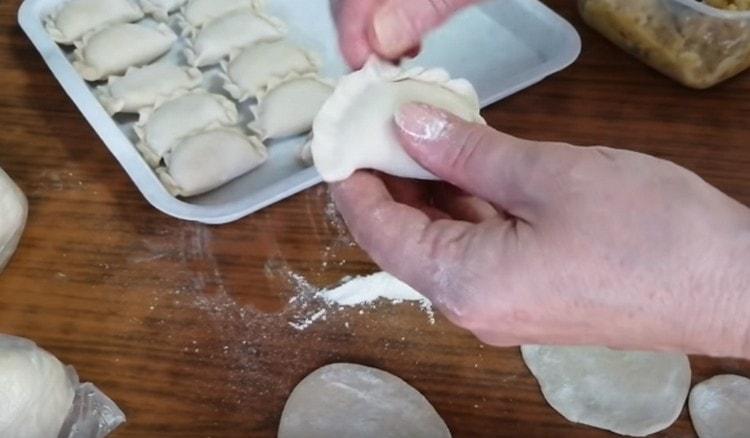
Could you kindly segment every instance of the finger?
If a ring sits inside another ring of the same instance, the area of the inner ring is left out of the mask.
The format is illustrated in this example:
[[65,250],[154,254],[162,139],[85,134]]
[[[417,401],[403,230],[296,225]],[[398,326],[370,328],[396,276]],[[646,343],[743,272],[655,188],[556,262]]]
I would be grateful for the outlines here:
[[435,192],[434,202],[435,206],[449,215],[454,219],[475,223],[479,223],[499,217],[504,219],[508,218],[491,204],[443,182]]
[[407,205],[418,209],[427,214],[431,220],[450,219],[450,215],[436,207],[433,203],[433,191],[430,186],[430,182],[411,180],[397,177],[390,175],[378,173],[395,202]]
[[424,36],[430,31],[441,25],[460,9],[478,1],[476,0],[387,0],[375,11],[372,25],[369,29],[369,39],[371,45],[376,52],[386,59],[397,59],[409,51],[419,46]]
[[368,36],[368,30],[371,24],[374,10],[382,0],[339,0],[332,3],[333,12],[339,33],[339,45],[345,59],[351,68],[356,69],[361,68],[369,57],[373,53]]
[[429,171],[444,180],[499,207],[506,212],[523,219],[528,219],[531,212],[542,204],[542,200],[554,190],[555,182],[545,173],[552,165],[549,160],[563,159],[560,153],[547,144],[519,139],[480,124],[470,123],[444,111],[423,104],[406,104],[396,114],[395,120],[402,143],[406,152]]
[[382,180],[370,173],[359,171],[346,181],[332,185],[332,195],[341,214],[355,239],[380,267],[406,282],[429,296],[439,292],[436,283],[447,274],[446,269],[460,266],[467,248],[473,240],[474,225],[466,222],[445,220],[433,221],[422,211],[394,201]]

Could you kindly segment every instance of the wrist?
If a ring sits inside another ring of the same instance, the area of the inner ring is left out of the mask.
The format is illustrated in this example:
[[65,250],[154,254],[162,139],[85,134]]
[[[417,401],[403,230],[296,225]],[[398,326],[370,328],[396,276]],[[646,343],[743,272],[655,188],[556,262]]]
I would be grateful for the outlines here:
[[748,214],[748,225],[740,230],[736,228],[726,239],[716,238],[711,239],[713,244],[704,243],[699,263],[692,266],[692,284],[688,285],[692,296],[689,314],[693,323],[688,328],[684,345],[687,352],[723,357],[737,357],[750,359],[750,214]]
[[[721,313],[713,316],[718,320],[723,320],[724,324],[720,325],[722,331],[717,335],[732,340],[726,344],[727,350],[723,355],[750,359],[750,224],[735,237],[732,247],[728,252],[729,260],[728,264],[729,268],[724,280],[718,282],[719,288],[715,289],[716,294],[726,293],[731,299],[726,302],[727,306],[723,310],[717,309]],[[717,345],[722,345],[721,341],[717,339]]]

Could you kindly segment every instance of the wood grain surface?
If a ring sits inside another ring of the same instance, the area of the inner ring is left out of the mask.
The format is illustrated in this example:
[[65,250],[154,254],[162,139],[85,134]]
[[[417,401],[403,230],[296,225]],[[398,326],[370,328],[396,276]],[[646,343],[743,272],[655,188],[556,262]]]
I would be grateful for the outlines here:
[[[312,370],[330,362],[349,361],[382,368],[404,378],[426,395],[446,421],[456,437],[536,437],[559,436],[602,437],[611,434],[567,422],[546,405],[518,350],[487,347],[438,315],[434,326],[417,306],[384,304],[371,309],[329,310],[325,317],[301,332],[290,327],[323,307],[311,298],[310,289],[336,283],[342,276],[373,272],[377,268],[352,243],[331,209],[325,187],[316,187],[237,223],[215,228],[171,219],[149,206],[59,86],[15,21],[20,0],[0,2],[0,164],[28,194],[31,209],[28,226],[17,255],[0,278],[0,332],[31,338],[66,362],[75,366],[84,380],[95,382],[127,412],[128,422],[114,437],[242,437],[274,435],[286,397],[297,382]],[[682,88],[630,57],[581,24],[572,0],[549,0],[550,5],[575,24],[583,38],[583,54],[573,67],[484,111],[492,126],[528,138],[608,145],[641,151],[674,161],[694,171],[741,202],[750,205],[750,98],[750,73],[703,93]],[[692,357],[695,382],[719,373],[750,374],[748,362]],[[694,437],[686,411],[675,425],[657,437]]]

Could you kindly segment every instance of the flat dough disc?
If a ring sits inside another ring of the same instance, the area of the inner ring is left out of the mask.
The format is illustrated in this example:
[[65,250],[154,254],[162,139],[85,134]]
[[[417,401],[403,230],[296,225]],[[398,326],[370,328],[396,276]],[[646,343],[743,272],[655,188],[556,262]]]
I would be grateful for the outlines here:
[[645,436],[666,429],[677,419],[685,403],[690,386],[691,370],[687,356],[680,354],[617,351],[601,347],[566,347],[522,346],[524,361],[538,381],[545,398],[550,405],[568,420],[630,436]]
[[734,375],[720,375],[703,382],[694,387],[690,394],[689,405],[690,415],[694,426],[700,438],[746,438],[750,436],[750,379]]
[[310,374],[294,389],[285,406],[280,423],[278,438],[438,438],[451,436],[447,426],[429,402],[416,390],[398,377],[380,370],[359,365],[342,363],[325,366]]

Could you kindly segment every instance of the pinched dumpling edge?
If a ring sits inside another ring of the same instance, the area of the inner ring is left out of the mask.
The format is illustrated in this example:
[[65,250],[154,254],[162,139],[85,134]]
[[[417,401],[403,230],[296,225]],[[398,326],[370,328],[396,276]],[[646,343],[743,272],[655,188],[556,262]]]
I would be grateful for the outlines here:
[[154,26],[150,26],[139,23],[117,23],[112,26],[103,28],[87,33],[82,39],[75,42],[75,49],[73,53],[73,65],[76,70],[85,80],[93,82],[102,80],[113,75],[121,74],[123,72],[104,72],[93,66],[90,59],[86,59],[85,51],[90,41],[101,33],[115,26],[130,24],[150,29],[170,40],[169,46],[159,55],[142,63],[131,65],[126,68],[139,67],[148,64],[168,52],[172,45],[178,40],[178,36],[170,27],[163,23]]
[[[142,109],[139,113],[139,120],[133,125],[133,129],[139,141],[136,143],[136,147],[146,161],[151,167],[157,167],[164,157],[156,155],[149,145],[146,136],[145,128],[153,114],[165,104],[188,95],[206,95],[216,98],[217,102],[222,106],[231,120],[233,125],[239,122],[239,112],[236,104],[225,96],[220,94],[212,93],[203,89],[196,89],[192,90],[180,90],[169,96],[159,98],[153,106]],[[199,132],[224,126],[228,126],[220,123],[212,123],[203,128],[185,135],[187,136],[196,134]]]
[[165,188],[172,196],[178,197],[187,197],[198,196],[212,191],[258,168],[267,162],[269,157],[269,151],[265,144],[256,136],[252,135],[248,135],[239,128],[234,126],[228,126],[214,125],[203,129],[195,131],[183,137],[178,141],[176,146],[192,137],[220,130],[233,133],[246,140],[251,147],[258,153],[259,160],[256,162],[243,173],[231,179],[216,187],[197,193],[189,193],[184,191],[177,183],[174,179],[168,166],[164,165],[160,166],[154,170]]
[[[209,18],[198,24],[191,22],[188,17],[188,11],[194,0],[188,0],[180,9],[180,13],[178,17],[179,22],[182,28],[190,27],[194,29],[198,29],[206,25],[206,24],[214,19],[219,18],[221,15]],[[226,15],[240,9],[249,8],[259,15],[265,12],[265,0],[245,0],[247,4],[236,6],[238,7],[230,9],[225,12]]]
[[[317,74],[322,64],[322,60],[313,52],[302,47],[296,45],[284,39],[261,42],[239,49],[235,49],[231,51],[228,59],[222,60],[220,64],[221,70],[219,74],[219,78],[224,81],[223,89],[229,93],[236,101],[241,102],[267,94],[272,84],[291,75],[296,74],[300,75],[313,73]],[[246,50],[248,50],[260,44],[272,44],[282,41],[286,41],[300,51],[309,63],[309,68],[303,70],[291,69],[283,74],[271,77],[270,81],[257,90],[247,90],[238,84],[231,78],[230,69],[232,62]]]
[[468,104],[477,109],[477,118],[472,122],[487,124],[480,114],[481,107],[477,93],[474,87],[468,80],[461,78],[452,79],[447,70],[440,68],[413,67],[406,69],[396,66],[373,55],[368,60],[362,69],[341,78],[333,94],[320,110],[313,124],[313,134],[312,149],[313,157],[316,167],[322,166],[327,167],[329,163],[321,163],[318,157],[321,150],[327,150],[338,149],[340,127],[350,116],[350,108],[355,105],[361,104],[360,97],[369,91],[371,86],[387,82],[398,82],[408,80],[413,80],[438,85],[466,99]]
[[[130,74],[151,66],[154,64],[150,64],[139,67],[130,67],[124,74],[111,76],[108,78],[107,83],[97,87],[95,93],[99,101],[108,113],[112,115],[122,112],[125,105],[122,99],[112,96],[110,87],[123,79]],[[203,74],[198,68],[187,66],[183,66],[175,65],[175,67],[184,71],[188,77],[189,80],[187,84],[175,88],[172,92],[155,96],[154,102],[137,110],[138,113],[145,108],[154,105],[162,99],[172,96],[180,92],[187,93],[201,85],[204,79]]]
[[143,12],[157,20],[162,21],[166,21],[170,18],[169,15],[179,10],[184,7],[188,0],[183,0],[174,7],[173,9],[167,10],[159,5],[155,4],[153,0],[137,0]]
[[298,73],[292,72],[283,77],[278,77],[271,81],[262,93],[260,93],[256,96],[257,102],[249,107],[254,120],[247,125],[248,129],[265,141],[269,138],[261,126],[261,119],[259,113],[259,109],[266,101],[268,96],[278,89],[286,84],[297,80],[306,79],[312,79],[331,88],[333,94],[336,87],[336,83],[322,76],[316,72]]
[[261,39],[257,41],[247,44],[250,45],[263,41],[273,41],[284,38],[288,31],[288,25],[282,20],[255,8],[256,7],[245,7],[231,11],[224,15],[215,18],[198,27],[193,26],[186,21],[183,24],[184,26],[181,32],[181,36],[185,37],[185,48],[182,52],[188,64],[197,67],[206,67],[218,64],[230,54],[232,50],[241,49],[238,47],[232,48],[224,55],[220,57],[216,62],[198,62],[203,55],[196,52],[195,47],[195,41],[199,36],[200,32],[204,30],[214,22],[222,19],[229,15],[236,14],[246,11],[251,13],[260,19],[266,21],[270,26],[275,28],[278,32],[278,36]]
[[105,26],[117,24],[125,22],[134,22],[143,19],[145,15],[138,3],[132,0],[128,0],[128,3],[132,5],[133,9],[133,16],[125,20],[120,20],[106,21],[90,29],[85,33],[79,37],[71,38],[62,32],[57,25],[57,20],[59,15],[62,10],[66,6],[68,2],[64,2],[59,5],[43,19],[44,28],[53,40],[58,43],[64,45],[73,45],[78,40],[87,34],[96,32]]

